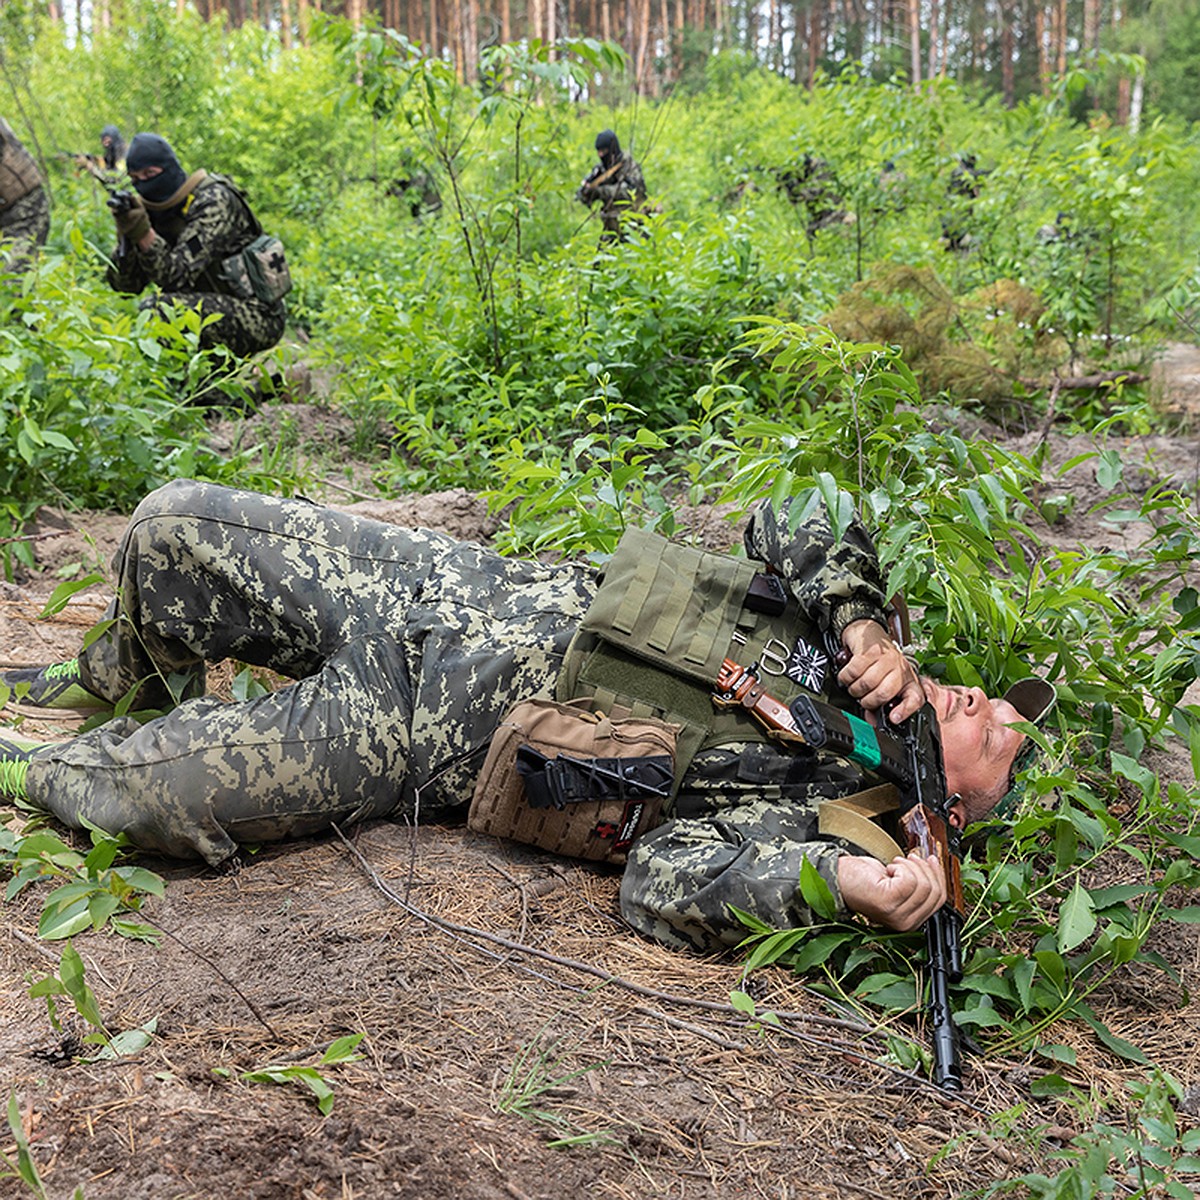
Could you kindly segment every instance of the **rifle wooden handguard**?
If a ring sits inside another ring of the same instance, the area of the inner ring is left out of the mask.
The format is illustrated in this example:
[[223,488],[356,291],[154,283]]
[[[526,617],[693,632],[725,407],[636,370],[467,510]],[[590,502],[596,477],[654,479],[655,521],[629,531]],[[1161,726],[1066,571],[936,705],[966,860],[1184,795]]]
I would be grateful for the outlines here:
[[936,856],[944,871],[947,891],[947,902],[960,914],[965,916],[965,904],[963,894],[959,859],[949,850],[949,833],[946,821],[936,813],[924,805],[917,805],[900,814],[898,822],[905,837],[905,850],[919,849],[926,856]]

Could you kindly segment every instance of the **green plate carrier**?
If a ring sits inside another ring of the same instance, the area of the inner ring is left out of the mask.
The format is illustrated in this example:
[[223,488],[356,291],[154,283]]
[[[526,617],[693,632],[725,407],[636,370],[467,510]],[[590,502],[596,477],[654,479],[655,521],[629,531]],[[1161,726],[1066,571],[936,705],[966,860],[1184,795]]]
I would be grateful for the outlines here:
[[[590,696],[601,710],[627,709],[633,716],[654,716],[679,726],[674,782],[675,792],[697,751],[725,744],[768,741],[766,733],[749,715],[737,710],[717,709],[712,702],[713,684],[726,656],[746,665],[760,661],[769,650],[777,661],[802,637],[819,645],[824,641],[790,595],[784,613],[772,617],[744,607],[747,590],[762,564],[672,543],[649,531],[633,527],[625,532],[605,572],[598,592],[566,654],[555,692],[560,703]],[[783,674],[771,674],[765,678],[772,695],[787,704],[804,690]]]

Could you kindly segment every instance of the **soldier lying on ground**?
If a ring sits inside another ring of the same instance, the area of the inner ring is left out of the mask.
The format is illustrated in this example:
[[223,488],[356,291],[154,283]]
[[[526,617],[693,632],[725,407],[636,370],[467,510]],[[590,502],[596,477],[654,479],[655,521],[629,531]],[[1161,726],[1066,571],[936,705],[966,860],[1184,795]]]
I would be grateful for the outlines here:
[[[300,502],[184,480],[155,491],[137,508],[113,563],[118,585],[111,627],[66,664],[3,673],[19,702],[47,707],[106,707],[135,692],[137,706],[169,710],[143,724],[120,717],[60,744],[28,748],[9,738],[0,745],[0,794],[21,798],[78,829],[88,822],[156,852],[222,864],[243,844],[302,835],[371,818],[442,820],[462,817],[492,736],[513,703],[532,696],[605,696],[576,634],[587,613],[592,628],[619,553],[600,588],[592,568],[508,559],[444,535],[361,519]],[[944,875],[934,860],[910,856],[883,863],[817,831],[819,802],[859,792],[872,779],[859,766],[808,748],[781,749],[741,708],[721,711],[674,762],[680,785],[668,821],[637,838],[629,854],[621,892],[622,911],[632,926],[669,944],[704,949],[738,942],[744,934],[732,905],[777,925],[805,926],[812,919],[797,886],[805,858],[818,869],[842,907],[896,930],[914,929],[945,900]],[[758,508],[745,533],[747,555],[777,571],[779,604],[766,608],[698,587],[682,600],[688,652],[774,655],[781,669],[771,687],[807,691],[874,714],[895,700],[892,720],[902,721],[928,700],[940,723],[948,789],[962,796],[951,814],[958,827],[981,818],[1008,792],[1025,737],[1012,723],[1037,718],[1020,684],[1004,699],[919,677],[886,629],[880,565],[868,535],[857,521],[835,542],[823,508],[807,515],[790,503]],[[233,703],[205,695],[205,662],[229,657],[268,668],[298,680],[269,696]],[[619,664],[630,693],[653,712],[673,721],[684,690],[669,668],[674,649],[657,663],[626,654]],[[752,574],[756,563],[684,551]],[[664,598],[650,585],[641,593],[647,605]],[[832,663],[842,648],[851,656],[840,672]]]
[[0,240],[11,240],[11,245],[0,253],[0,270],[15,272],[26,271],[31,264],[34,251],[46,242],[50,226],[49,200],[44,189],[42,177],[32,156],[17,138],[9,125],[0,117]]
[[204,349],[222,344],[241,357],[275,346],[284,332],[285,309],[281,298],[271,301],[244,294],[229,266],[263,231],[242,193],[226,178],[200,170],[186,175],[167,141],[155,134],[139,133],[133,138],[126,157],[126,168],[138,195],[123,194],[125,204],[110,201],[119,238],[107,276],[113,290],[138,295],[149,285],[157,285],[162,292],[140,304],[167,313],[176,304],[221,318],[202,329],[199,343]]

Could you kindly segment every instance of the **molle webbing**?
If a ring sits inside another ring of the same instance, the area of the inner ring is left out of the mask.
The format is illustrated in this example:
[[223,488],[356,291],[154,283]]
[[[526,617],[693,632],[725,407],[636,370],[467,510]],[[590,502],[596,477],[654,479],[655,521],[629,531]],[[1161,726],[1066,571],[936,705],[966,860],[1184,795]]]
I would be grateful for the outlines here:
[[[724,658],[735,648],[742,661],[758,660],[774,639],[777,658],[781,647],[790,647],[799,633],[812,631],[791,598],[781,616],[769,616],[749,610],[743,603],[759,564],[675,544],[643,529],[628,529],[607,567],[599,590],[567,652],[555,692],[560,702],[590,696],[604,712],[620,706],[636,715],[654,715],[681,727],[676,749],[675,789],[700,747],[730,741],[763,741],[767,736],[742,712],[715,712],[711,693]],[[772,686],[786,703],[800,691],[789,679],[773,675]]]

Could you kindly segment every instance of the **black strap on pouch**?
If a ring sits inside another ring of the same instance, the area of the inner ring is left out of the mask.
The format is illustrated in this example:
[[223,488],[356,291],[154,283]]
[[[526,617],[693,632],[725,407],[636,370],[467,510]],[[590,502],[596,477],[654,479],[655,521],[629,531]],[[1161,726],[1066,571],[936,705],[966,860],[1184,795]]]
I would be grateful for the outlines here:
[[620,758],[576,758],[560,754],[552,759],[527,744],[517,749],[516,768],[522,778],[530,807],[563,809],[566,805],[590,801],[637,799],[652,796],[669,797],[673,782],[673,761],[669,755]]

